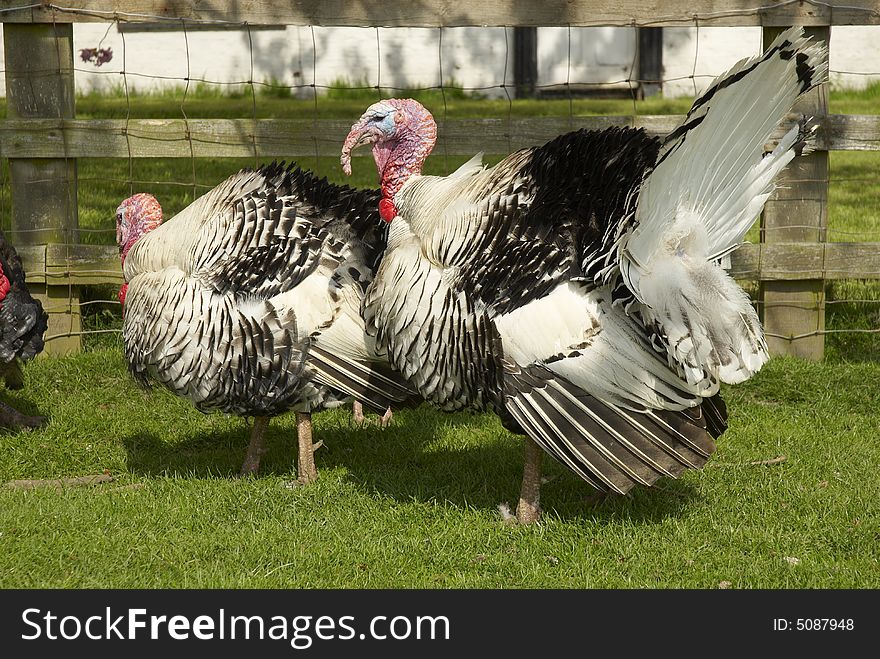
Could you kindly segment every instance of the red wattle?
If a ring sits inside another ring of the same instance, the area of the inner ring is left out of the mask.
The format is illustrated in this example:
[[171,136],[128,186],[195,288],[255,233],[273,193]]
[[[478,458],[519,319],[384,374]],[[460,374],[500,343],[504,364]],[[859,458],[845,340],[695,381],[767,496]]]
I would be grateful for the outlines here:
[[128,283],[122,285],[118,292],[118,297],[121,304],[124,309],[125,299],[127,293]]
[[[8,279],[5,275],[3,271],[2,265],[0,265],[0,303],[4,300],[9,291],[11,287],[10,283]],[[0,308],[2,308],[1,304]]]
[[390,223],[398,215],[397,210],[392,200],[384,198],[379,201],[379,209],[380,217],[386,222]]

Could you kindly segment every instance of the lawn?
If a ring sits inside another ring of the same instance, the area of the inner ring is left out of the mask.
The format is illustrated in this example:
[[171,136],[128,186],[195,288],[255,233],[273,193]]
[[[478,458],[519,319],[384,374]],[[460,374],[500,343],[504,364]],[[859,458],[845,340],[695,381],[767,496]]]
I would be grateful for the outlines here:
[[[397,412],[390,429],[352,427],[345,409],[315,415],[319,480],[309,487],[292,487],[296,428],[290,414],[273,420],[269,433],[270,450],[259,478],[235,479],[247,444],[248,423],[240,418],[202,414],[162,389],[140,390],[126,373],[117,334],[88,336],[82,355],[38,360],[27,367],[27,389],[5,397],[26,411],[48,413],[52,423],[37,432],[0,434],[0,484],[18,479],[53,479],[109,472],[113,481],[90,487],[0,488],[0,587],[561,587],[834,588],[879,586],[880,414],[880,337],[876,334],[831,334],[823,364],[776,358],[752,381],[725,389],[732,425],[705,469],[622,498],[601,498],[570,472],[547,460],[543,522],[529,528],[506,524],[496,506],[516,502],[521,474],[521,440],[506,433],[492,415],[445,415],[425,407]],[[114,207],[131,192],[130,179],[159,196],[169,217],[191,201],[194,181],[198,194],[249,161],[217,160],[85,160],[80,162],[80,222],[85,243],[112,244]],[[830,240],[879,240],[880,160],[877,153],[833,153],[829,216]],[[426,92],[423,99],[452,117],[583,113],[632,114],[632,101],[477,101],[452,92]],[[256,100],[257,116],[311,116],[316,103],[265,92],[218,96],[197,89],[185,98],[187,117],[252,116]],[[875,282],[830,283],[828,305],[829,328],[878,328],[880,289]],[[180,117],[181,94],[136,97],[85,97],[78,100],[78,116]],[[321,116],[356,118],[376,93],[333,93],[317,102]],[[869,92],[832,95],[831,112],[877,112]],[[89,329],[119,326],[118,304],[86,306]],[[655,99],[636,104],[639,114],[684,113],[688,101]],[[354,162],[354,186],[375,185],[375,172],[369,158]],[[336,159],[302,162],[334,180],[343,180]],[[464,158],[429,159],[428,172],[441,174]],[[112,299],[111,289],[95,287],[82,291],[86,299]],[[4,184],[0,204],[4,223],[8,221],[9,198]]]
[[[247,443],[247,425],[240,418],[201,414],[160,388],[141,392],[126,375],[119,350],[108,347],[61,359],[42,359],[29,366],[27,393],[13,400],[52,415],[48,428],[27,434],[0,434],[0,481],[110,473],[115,481],[87,488],[0,489],[0,586],[5,587],[662,587],[806,588],[880,587],[878,556],[880,481],[877,477],[880,385],[880,364],[815,364],[776,358],[752,381],[725,391],[733,421],[706,469],[625,498],[599,498],[577,477],[552,462],[547,465],[543,522],[529,528],[505,524],[495,506],[516,501],[521,473],[521,441],[508,435],[493,416],[444,415],[424,407],[397,413],[390,429],[352,428],[345,410],[315,416],[319,480],[311,486],[291,488],[295,426],[290,415],[273,420],[263,475],[242,481],[235,478]],[[782,457],[785,462],[769,465],[751,464]]]

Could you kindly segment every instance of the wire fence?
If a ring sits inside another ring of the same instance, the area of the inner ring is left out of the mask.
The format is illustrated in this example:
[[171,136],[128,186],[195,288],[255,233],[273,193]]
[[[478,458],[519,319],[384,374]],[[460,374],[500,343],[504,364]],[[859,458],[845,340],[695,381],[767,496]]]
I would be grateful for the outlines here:
[[[7,40],[22,23],[6,21],[29,10],[54,41],[55,51],[32,59],[24,69],[4,64],[7,94],[22,75],[31,85],[88,83],[97,91],[79,90],[77,116],[58,105],[54,114],[20,112],[10,96],[1,135],[0,223],[25,260],[33,286],[40,287],[52,318],[47,340],[118,335],[121,313],[110,290],[121,283],[113,220],[116,206],[126,196],[143,190],[156,194],[169,217],[242,166],[287,158],[342,183],[337,154],[348,127],[371,101],[392,95],[418,96],[435,115],[440,138],[428,168],[433,173],[448,173],[478,150],[491,162],[520,147],[538,145],[564,131],[626,123],[660,136],[672,129],[690,102],[665,96],[644,97],[649,84],[680,91],[684,82],[694,96],[741,57],[759,52],[766,38],[762,17],[805,6],[822,16],[818,23],[878,24],[880,13],[870,6],[808,1],[746,6],[734,1],[729,11],[694,12],[672,0],[660,4],[683,7],[681,14],[549,21],[554,30],[538,32],[535,75],[526,95],[514,72],[519,52],[514,27],[421,26],[435,19],[412,20],[413,27],[337,28],[313,24],[283,29],[246,20],[165,15],[82,2],[76,8],[45,3],[0,7]],[[814,157],[825,166],[792,167],[783,185],[803,211],[782,222],[758,222],[733,260],[733,274],[744,280],[778,350],[813,337],[845,357],[880,359],[880,196],[880,87],[870,85],[860,92],[819,93],[811,109],[821,127]],[[64,189],[66,216],[51,227],[17,217],[22,189],[37,192],[53,185]],[[880,71],[852,56],[839,56],[849,45],[831,40],[831,79],[879,77]],[[664,67],[648,76],[638,30],[657,26],[668,30],[658,55]],[[22,175],[19,167],[36,158],[64,164]],[[407,25],[392,7],[377,23]],[[781,321],[767,317],[767,309],[795,310]],[[357,14],[339,12],[341,26],[356,24]],[[285,80],[274,76],[285,64],[296,71]],[[750,27],[716,28],[749,17]],[[534,26],[545,14],[538,8],[525,27]],[[217,74],[221,62],[234,62],[231,73]],[[277,37],[298,43],[294,55]],[[617,27],[617,33],[597,32],[592,26]],[[159,6],[147,1],[130,3],[134,8]],[[880,27],[872,27],[867,42],[880,36]],[[828,178],[827,151],[834,150]],[[365,176],[357,185],[374,185]]]

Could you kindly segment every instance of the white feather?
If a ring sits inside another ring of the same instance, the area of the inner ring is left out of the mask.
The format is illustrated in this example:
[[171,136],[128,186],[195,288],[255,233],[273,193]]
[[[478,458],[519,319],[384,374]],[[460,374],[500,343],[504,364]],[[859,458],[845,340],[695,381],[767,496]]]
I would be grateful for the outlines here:
[[[792,160],[799,127],[790,130],[771,153],[764,155],[763,146],[804,89],[798,71],[798,53],[806,56],[806,65],[812,68],[812,84],[819,84],[827,74],[827,47],[804,38],[801,28],[793,28],[780,35],[771,46],[769,55],[740,62],[711,86],[706,99],[698,99],[685,122],[693,126],[661,150],[660,162],[643,184],[635,216],[635,228],[619,242],[620,272],[646,310],[647,319],[659,323],[667,335],[671,360],[676,363],[690,383],[697,383],[709,375],[730,383],[742,381],[758,370],[769,357],[758,319],[746,295],[715,262],[733,250],[742,240],[774,189],[773,179]],[[771,51],[787,41],[785,58]]]
[[297,328],[297,338],[302,339],[320,330],[333,320],[336,314],[337,305],[330,297],[331,277],[325,272],[317,271],[312,273],[295,287],[270,299],[271,303],[278,309],[290,310],[296,314]]
[[633,318],[611,304],[611,292],[606,288],[587,290],[572,281],[558,286],[548,295],[506,314],[496,317],[495,323],[503,342],[505,357],[522,366],[539,363],[603,401],[633,409],[645,408],[678,410],[698,404],[700,396],[710,396],[717,392],[717,382],[702,380],[689,385],[681,381],[643,338],[644,332]]
[[599,312],[594,298],[585,293],[576,285],[567,282],[558,286],[548,295],[495,318],[495,324],[503,340],[505,356],[521,365],[527,365],[545,359],[593,339],[599,331]]
[[449,177],[458,177],[462,178],[471,176],[478,173],[484,169],[483,160],[483,152],[479,152],[449,175]]

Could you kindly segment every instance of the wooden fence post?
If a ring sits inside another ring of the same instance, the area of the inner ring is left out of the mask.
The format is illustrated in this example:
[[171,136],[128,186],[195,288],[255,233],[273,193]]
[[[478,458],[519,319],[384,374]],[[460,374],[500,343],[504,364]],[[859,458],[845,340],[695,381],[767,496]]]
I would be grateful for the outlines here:
[[515,94],[515,98],[534,98],[536,94],[536,89],[538,74],[537,49],[537,27],[514,27],[514,48],[513,59]]
[[[62,119],[74,117],[73,25],[69,24],[25,24],[3,23],[7,97],[7,114],[9,118],[49,118]],[[78,242],[77,163],[72,159],[28,158],[11,158],[9,162],[12,206],[12,237],[16,244],[26,245],[73,244]],[[46,343],[46,354],[63,354],[79,350],[81,323],[78,290],[73,286],[51,284],[47,279],[47,284],[31,284],[31,292],[41,300],[50,315],[46,337],[57,336]]]
[[637,28],[638,50],[639,97],[643,99],[657,94],[662,91],[663,72],[662,68],[663,42],[663,27],[644,27]]
[[[811,154],[796,158],[778,178],[778,188],[766,204],[762,218],[761,241],[766,243],[793,242],[825,243],[826,238],[829,173],[829,155],[827,151],[816,151]],[[773,355],[790,355],[817,360],[822,359],[824,354],[824,334],[810,334],[825,329],[825,279],[805,279],[789,281],[762,281],[760,294],[764,326],[770,351]],[[807,94],[794,106],[793,111],[820,118],[828,114],[828,85],[822,85]],[[830,43],[830,27],[807,27],[804,31],[815,39]],[[764,48],[785,28],[764,28]]]

